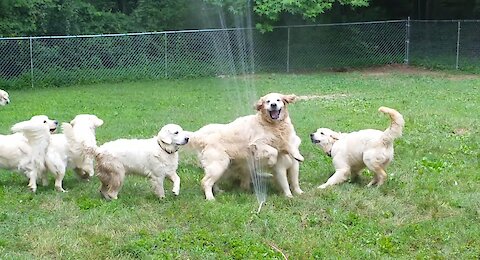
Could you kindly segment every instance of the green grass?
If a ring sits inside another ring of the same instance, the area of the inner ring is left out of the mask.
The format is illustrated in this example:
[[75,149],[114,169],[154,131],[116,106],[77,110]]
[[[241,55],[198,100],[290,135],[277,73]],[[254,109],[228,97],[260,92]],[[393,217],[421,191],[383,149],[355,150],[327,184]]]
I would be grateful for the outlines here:
[[[167,195],[165,200],[157,200],[147,179],[133,176],[128,177],[117,201],[107,202],[99,197],[99,180],[81,181],[70,171],[63,182],[68,193],[54,192],[53,179],[48,187],[39,187],[36,194],[29,193],[25,176],[2,170],[0,174],[0,258],[46,258],[120,259],[139,258],[174,259],[283,259],[276,247],[292,259],[400,258],[475,259],[480,258],[480,199],[479,151],[480,77],[455,74],[393,74],[369,76],[358,73],[324,73],[301,75],[258,74],[253,78],[214,78],[111,84],[11,91],[11,105],[0,108],[0,133],[8,133],[10,126],[35,114],[46,114],[60,121],[69,121],[78,113],[94,113],[106,122],[96,133],[99,143],[122,137],[151,137],[166,123],[176,122],[188,130],[195,130],[208,123],[226,123],[241,115],[253,113],[252,104],[255,99],[268,92],[294,93],[298,95],[333,95],[328,99],[315,99],[291,104],[290,113],[298,134],[303,140],[301,150],[306,159],[300,170],[300,182],[305,194],[291,199],[284,198],[274,185],[269,185],[267,203],[258,215],[255,195],[226,184],[226,192],[218,195],[215,202],[206,202],[199,184],[203,174],[194,155],[182,150],[178,173],[182,180],[180,196]],[[372,175],[366,171],[358,182],[344,184],[325,190],[315,189],[333,173],[332,161],[309,142],[309,134],[319,127],[327,127],[345,132],[366,128],[385,129],[390,121],[376,110],[382,105],[397,108],[406,118],[404,136],[396,141],[395,160],[388,169],[389,179],[381,188],[365,188]],[[171,190],[171,183],[167,182],[165,187]]]

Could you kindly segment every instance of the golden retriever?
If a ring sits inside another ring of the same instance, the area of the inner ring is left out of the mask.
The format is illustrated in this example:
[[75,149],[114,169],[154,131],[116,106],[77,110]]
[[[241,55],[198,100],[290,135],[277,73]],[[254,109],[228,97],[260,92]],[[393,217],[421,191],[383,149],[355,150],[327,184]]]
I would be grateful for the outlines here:
[[[62,124],[64,134],[55,134],[51,136],[50,143],[47,150],[46,159],[46,165],[48,169],[55,177],[55,189],[61,192],[65,192],[62,185],[66,170],[69,168],[74,169],[78,176],[85,179],[92,177],[94,174],[94,168],[93,157],[86,154],[83,150],[83,146],[81,143],[83,142],[90,146],[96,146],[95,129],[103,124],[103,120],[94,115],[84,114],[79,114],[71,122]],[[43,176],[46,184],[46,172]]]
[[50,134],[56,130],[58,123],[56,120],[51,120],[46,116],[40,115],[38,116],[33,116],[30,120],[21,122],[14,125],[11,129],[14,134],[6,135],[0,135],[0,168],[18,171],[26,175],[29,180],[28,188],[34,193],[37,188],[37,180],[45,170],[45,156],[50,140]]
[[9,94],[5,91],[1,89],[0,90],[0,106],[4,106],[10,103]]
[[[287,196],[292,197],[287,178],[287,172],[291,175],[295,192],[302,193],[298,184],[298,161],[303,161],[303,157],[298,150],[300,140],[296,134],[288,113],[287,104],[292,103],[296,100],[296,95],[285,95],[277,93],[271,93],[260,98],[256,105],[257,114],[240,117],[227,124],[213,124],[207,125],[192,133],[188,146],[197,151],[199,156],[200,162],[205,172],[204,177],[201,182],[207,200],[214,200],[213,189],[214,185],[230,167],[240,168],[244,173],[248,167],[248,160],[254,159],[267,162],[269,168],[279,174],[274,174],[279,180],[280,185]],[[249,174],[239,173],[245,177],[243,187],[248,180]]]
[[180,179],[176,172],[178,165],[178,152],[179,147],[186,144],[189,140],[188,133],[179,126],[174,124],[166,124],[159,132],[156,137],[148,139],[120,139],[106,143],[98,147],[91,147],[85,146],[88,152],[95,155],[96,161],[95,171],[101,182],[100,192],[106,200],[116,199],[121,188],[126,174],[138,174],[146,177],[150,179],[154,189],[155,194],[160,198],[165,198],[163,183],[166,175],[174,182],[172,191],[175,195],[179,195],[180,189]]
[[387,175],[385,170],[392,160],[394,155],[393,141],[402,135],[404,124],[403,116],[399,112],[394,109],[380,106],[379,111],[389,115],[391,119],[391,125],[384,131],[371,129],[367,129],[349,133],[342,133],[333,131],[327,128],[319,128],[316,132],[311,134],[311,141],[322,149],[327,155],[331,156],[335,169],[335,173],[323,184],[318,187],[322,189],[345,181],[350,177],[357,177],[360,171],[366,167],[374,173],[374,178],[367,186],[375,185],[380,186],[386,181]]

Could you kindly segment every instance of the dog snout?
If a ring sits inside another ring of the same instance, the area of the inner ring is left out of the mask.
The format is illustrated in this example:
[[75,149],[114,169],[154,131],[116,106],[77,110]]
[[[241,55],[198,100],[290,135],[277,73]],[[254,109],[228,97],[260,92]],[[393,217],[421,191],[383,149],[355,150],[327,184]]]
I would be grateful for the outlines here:
[[186,144],[189,140],[189,137],[185,137],[184,139]]
[[273,108],[276,108],[277,106],[277,104],[276,103],[272,103],[269,105]]

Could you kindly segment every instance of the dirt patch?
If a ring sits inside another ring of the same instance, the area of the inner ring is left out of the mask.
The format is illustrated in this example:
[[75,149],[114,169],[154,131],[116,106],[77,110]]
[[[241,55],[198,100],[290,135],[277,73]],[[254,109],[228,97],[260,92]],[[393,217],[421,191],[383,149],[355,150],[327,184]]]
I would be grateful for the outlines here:
[[475,79],[480,78],[480,75],[472,74],[454,74],[446,72],[430,70],[430,69],[402,64],[390,64],[386,65],[355,70],[350,71],[356,71],[368,76],[383,76],[395,73],[398,74],[426,75],[436,76],[443,77],[447,79],[454,80]]
[[331,94],[329,95],[305,95],[299,96],[298,95],[297,100],[301,101],[305,101],[319,99],[329,100],[341,98],[347,97],[347,95],[345,94]]
[[466,134],[469,133],[469,130],[465,128],[457,128],[452,131],[453,133],[453,134],[461,136]]

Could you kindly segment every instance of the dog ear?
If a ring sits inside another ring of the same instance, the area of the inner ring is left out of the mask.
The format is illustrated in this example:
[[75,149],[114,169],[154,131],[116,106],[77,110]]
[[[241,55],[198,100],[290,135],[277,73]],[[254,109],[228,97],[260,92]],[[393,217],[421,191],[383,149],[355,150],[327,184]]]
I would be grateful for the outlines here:
[[95,116],[93,118],[93,122],[95,127],[98,127],[103,125],[104,121]]
[[284,102],[290,104],[290,103],[294,103],[296,101],[297,97],[296,95],[292,94],[288,95],[282,95],[284,96],[282,98]]
[[256,110],[259,111],[263,108],[264,99],[263,97],[259,99],[256,104],[255,107]]
[[165,132],[167,131],[160,131],[158,138],[160,141],[166,144],[172,144],[173,141],[171,137],[168,133]]
[[331,138],[337,141],[338,140],[340,139],[340,134],[336,132],[332,132],[330,135]]

